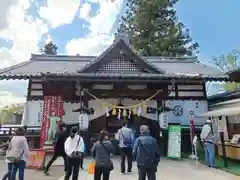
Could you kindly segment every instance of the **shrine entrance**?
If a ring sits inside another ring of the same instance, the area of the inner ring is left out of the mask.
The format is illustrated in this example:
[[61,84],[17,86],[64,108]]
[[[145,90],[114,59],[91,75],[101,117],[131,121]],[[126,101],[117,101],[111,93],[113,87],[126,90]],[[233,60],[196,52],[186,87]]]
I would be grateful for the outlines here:
[[111,115],[113,116],[106,117],[106,115],[104,115],[100,117],[90,121],[90,126],[89,128],[91,145],[98,140],[99,133],[102,129],[106,129],[108,132],[109,140],[111,140],[115,147],[115,149],[118,149],[118,143],[115,138],[115,133],[117,133],[119,129],[123,126],[124,122],[128,121],[130,126],[132,129],[135,136],[137,138],[140,134],[140,126],[143,125],[148,125],[148,126],[150,130],[150,135],[154,137],[157,141],[159,144],[160,142],[159,132],[160,130],[159,123],[155,120],[153,120],[146,118],[142,116],[133,115],[130,120],[124,117],[123,118],[119,120],[116,116]]

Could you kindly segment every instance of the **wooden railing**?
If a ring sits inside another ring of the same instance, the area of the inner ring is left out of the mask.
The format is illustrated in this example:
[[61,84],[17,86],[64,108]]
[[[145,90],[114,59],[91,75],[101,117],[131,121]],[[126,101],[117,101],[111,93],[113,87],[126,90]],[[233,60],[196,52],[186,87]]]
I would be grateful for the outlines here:
[[42,126],[29,126],[13,125],[3,125],[1,126],[0,127],[0,137],[5,136],[15,135],[14,134],[16,129],[18,129],[20,127],[24,128],[26,130],[25,133],[26,136],[31,135],[38,135],[38,136],[40,135],[41,127]]

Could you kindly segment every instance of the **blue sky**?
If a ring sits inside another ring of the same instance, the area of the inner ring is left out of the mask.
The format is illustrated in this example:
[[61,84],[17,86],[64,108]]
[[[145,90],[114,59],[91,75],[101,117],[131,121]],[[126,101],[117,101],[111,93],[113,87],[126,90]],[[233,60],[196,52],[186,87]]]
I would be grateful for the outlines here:
[[[124,9],[124,4],[123,0],[50,0],[8,0],[0,3],[0,60],[3,68],[29,59],[31,53],[38,53],[40,48],[49,40],[53,40],[59,48],[59,54],[69,54],[94,55],[98,54],[106,48],[112,41],[114,32],[119,24],[118,21]],[[180,0],[177,4],[176,8],[179,20],[184,23],[187,28],[190,29],[191,37],[200,44],[200,50],[199,59],[206,63],[211,63],[212,56],[217,56],[235,49],[240,49],[240,23],[238,23],[240,1],[235,0],[229,1],[209,0],[211,1],[195,0]],[[11,82],[0,81],[0,105],[24,101],[26,92],[26,82],[18,81]],[[217,93],[219,90],[210,85],[209,91]],[[15,87],[17,82],[20,89]]]
[[229,52],[233,49],[240,49],[240,23],[238,22],[238,18],[240,14],[239,8],[240,6],[240,1],[236,0],[221,1],[217,0],[211,0],[207,1],[199,0],[180,0],[177,6],[177,12],[179,16],[179,20],[182,21],[191,32],[191,37],[200,44],[200,56],[201,60],[207,61],[211,61],[211,57],[221,55],[219,54]]

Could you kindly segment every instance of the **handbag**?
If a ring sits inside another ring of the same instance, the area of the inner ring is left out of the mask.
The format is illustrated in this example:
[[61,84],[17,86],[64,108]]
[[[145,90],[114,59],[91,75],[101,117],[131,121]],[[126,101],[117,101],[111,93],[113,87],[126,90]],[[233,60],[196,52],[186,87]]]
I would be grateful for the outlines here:
[[[77,158],[82,159],[83,157],[83,156],[82,152],[80,152],[76,150],[72,152],[71,157],[73,158]],[[81,137],[80,136],[77,142],[76,149],[78,148],[80,141]]]
[[89,174],[94,174],[95,172],[95,165],[93,161],[92,161],[89,166],[88,173]]
[[12,148],[11,141],[9,143],[8,149],[6,155],[6,159],[11,162],[13,163],[17,163],[17,162],[21,161],[24,153],[24,150],[20,151],[22,150],[15,150],[15,152]]
[[107,149],[103,144],[104,143],[100,143],[101,145],[105,150],[109,156],[110,162],[109,170],[111,171],[114,170],[114,166],[112,160],[110,158],[110,153]]

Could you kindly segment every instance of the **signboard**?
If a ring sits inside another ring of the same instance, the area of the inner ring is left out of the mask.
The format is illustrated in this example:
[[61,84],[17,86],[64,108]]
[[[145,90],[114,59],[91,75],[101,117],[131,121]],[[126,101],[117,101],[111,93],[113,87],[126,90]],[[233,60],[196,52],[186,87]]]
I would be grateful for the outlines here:
[[27,163],[27,167],[30,168],[39,169],[43,167],[43,165],[45,157],[45,151],[43,150],[30,150],[29,158]]
[[[44,144],[44,142],[48,140],[48,132],[50,125],[50,123],[48,117],[52,115],[53,111],[55,114],[55,116],[60,117],[60,121],[58,121],[59,124],[57,125],[61,124],[63,113],[63,103],[60,96],[44,96],[44,100],[42,114],[42,126],[40,140],[40,147],[43,148]],[[51,136],[51,141],[53,138],[53,136]]]
[[181,158],[181,125],[169,125],[168,128],[168,157],[171,158]]

